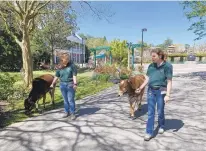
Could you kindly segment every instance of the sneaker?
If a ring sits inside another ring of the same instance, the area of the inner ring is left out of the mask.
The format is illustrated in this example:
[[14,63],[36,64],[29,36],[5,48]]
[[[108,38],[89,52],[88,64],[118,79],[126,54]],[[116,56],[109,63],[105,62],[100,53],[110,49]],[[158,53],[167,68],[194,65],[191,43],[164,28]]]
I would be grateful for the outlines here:
[[71,114],[70,118],[72,119],[70,120],[75,120],[76,118],[75,114]]
[[159,128],[159,129],[158,133],[161,134],[165,133],[164,132],[164,129],[163,128]]
[[144,138],[145,141],[149,141],[152,137],[152,135],[148,134],[146,134]]

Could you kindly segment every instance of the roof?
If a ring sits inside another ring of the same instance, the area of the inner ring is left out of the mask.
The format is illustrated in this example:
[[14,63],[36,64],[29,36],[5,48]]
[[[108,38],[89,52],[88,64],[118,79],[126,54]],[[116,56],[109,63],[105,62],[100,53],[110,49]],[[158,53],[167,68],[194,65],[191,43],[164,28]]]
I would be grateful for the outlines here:
[[168,46],[168,48],[175,48],[177,46],[173,45],[169,45],[171,46]]
[[[75,42],[81,44],[83,43],[84,44],[87,42],[81,38],[78,34],[74,33],[70,33],[72,34],[66,38],[68,40],[72,42]],[[81,41],[83,40],[83,42]]]
[[97,50],[96,51],[100,50],[104,50],[108,51],[112,49],[111,48],[110,46],[99,46],[95,48],[91,48],[90,50],[93,51]]

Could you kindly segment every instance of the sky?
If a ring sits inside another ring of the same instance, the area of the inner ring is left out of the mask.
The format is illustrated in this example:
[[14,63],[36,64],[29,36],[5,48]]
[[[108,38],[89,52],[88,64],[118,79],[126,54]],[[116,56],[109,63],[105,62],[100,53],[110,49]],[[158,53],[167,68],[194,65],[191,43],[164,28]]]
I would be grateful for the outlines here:
[[[110,41],[114,39],[126,40],[129,42],[136,43],[141,40],[141,28],[147,28],[147,32],[144,32],[144,41],[151,44],[157,45],[162,43],[168,38],[172,39],[174,44],[190,44],[190,46],[194,46],[194,40],[197,36],[192,31],[188,31],[188,29],[192,23],[188,20],[184,14],[183,7],[179,2],[171,1],[144,1],[146,2],[140,1],[112,1],[104,1],[102,2],[91,2],[93,7],[101,10],[106,9],[104,14],[114,14],[113,16],[108,18],[109,22],[105,19],[98,19],[92,12],[87,9],[82,10],[78,2],[73,2],[73,7],[79,12],[83,12],[79,16],[77,20],[78,26],[81,29],[76,33],[82,33],[97,37],[102,37],[106,36],[107,40]],[[195,42],[195,44],[206,42],[206,38]],[[89,7],[83,6],[87,8]]]

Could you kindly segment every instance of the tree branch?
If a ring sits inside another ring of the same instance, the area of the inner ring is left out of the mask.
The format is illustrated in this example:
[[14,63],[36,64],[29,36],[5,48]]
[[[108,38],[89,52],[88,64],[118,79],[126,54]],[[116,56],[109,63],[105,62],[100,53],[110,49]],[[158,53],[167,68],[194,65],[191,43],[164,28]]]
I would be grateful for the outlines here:
[[9,2],[7,2],[7,5],[15,12],[19,15],[22,20],[23,20],[23,16],[13,5]]
[[24,11],[27,12],[27,9],[28,5],[27,1],[25,1]]
[[[98,13],[95,11],[99,11],[94,9],[93,9],[91,5],[90,6],[89,2],[85,1],[82,2],[86,4],[87,4],[92,12],[96,15],[98,15],[96,16],[100,19],[102,19]],[[80,0],[80,4],[83,9],[83,6]]]
[[30,5],[28,10],[26,11],[28,11],[27,14],[30,14],[31,10],[33,10],[33,8],[35,4],[36,2],[38,2],[33,0]]
[[22,14],[26,14],[25,13],[21,7],[18,0],[17,2],[16,0],[16,3],[19,9]]
[[31,22],[32,26],[29,30],[29,34],[30,33],[35,29],[34,17],[32,20],[30,20],[29,26]]
[[[102,14],[103,16],[109,24],[110,22],[104,14],[104,12],[102,12],[95,8],[93,8],[89,2],[83,0],[81,1],[83,2],[79,1],[79,2],[82,8],[83,8],[83,7],[82,2],[85,3],[96,16],[101,20],[102,18],[101,16]],[[110,15],[110,17],[111,17],[111,16]],[[100,14],[101,14],[101,15],[100,15]]]
[[42,8],[46,6],[50,1],[47,1],[47,2],[41,5],[40,7],[39,3],[36,8],[34,10],[28,17],[30,19],[34,18],[39,12]]

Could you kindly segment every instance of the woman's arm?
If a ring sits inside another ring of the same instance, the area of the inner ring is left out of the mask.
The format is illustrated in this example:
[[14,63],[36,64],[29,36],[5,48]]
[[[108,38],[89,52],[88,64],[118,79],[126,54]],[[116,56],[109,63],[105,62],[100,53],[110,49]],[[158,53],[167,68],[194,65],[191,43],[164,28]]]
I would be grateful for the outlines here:
[[140,93],[143,88],[147,85],[149,81],[149,77],[147,75],[143,75],[145,76],[145,80],[141,86],[137,89],[136,90],[135,92],[138,93]]
[[74,85],[77,85],[77,76],[73,76],[73,79]]
[[58,79],[59,78],[55,76],[55,78],[53,80],[52,84],[49,86],[51,87],[55,86],[54,85]]
[[167,91],[166,96],[168,96],[169,97],[171,92],[172,86],[172,80],[167,80]]
[[145,76],[145,80],[143,84],[141,85],[139,89],[141,90],[147,85],[149,81],[149,77],[147,75],[143,75]]

